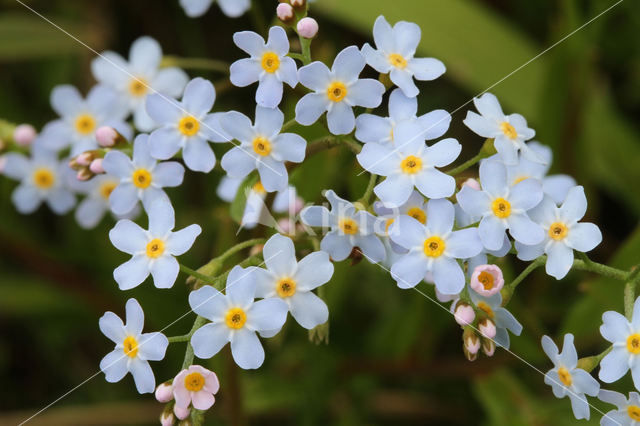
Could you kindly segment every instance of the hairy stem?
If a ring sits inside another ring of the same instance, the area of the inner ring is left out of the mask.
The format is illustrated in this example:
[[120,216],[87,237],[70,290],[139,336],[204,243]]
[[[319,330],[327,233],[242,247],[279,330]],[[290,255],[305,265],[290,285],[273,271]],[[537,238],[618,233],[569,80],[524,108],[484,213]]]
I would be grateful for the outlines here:
[[361,203],[366,207],[370,206],[369,205],[370,199],[373,193],[374,187],[376,186],[377,180],[377,175],[371,173],[367,187],[363,196],[357,201]]
[[447,170],[447,174],[453,176],[458,174],[462,172],[476,164],[481,160],[487,156],[481,151],[480,153],[468,160],[462,164],[448,171]]
[[211,285],[215,284],[215,279],[213,278],[200,273],[182,264],[180,264],[180,270],[184,273],[190,276],[192,276],[206,283]]
[[[185,369],[192,365],[194,356],[194,351],[192,346],[190,342],[188,342],[186,350],[185,355],[181,369]],[[197,316],[192,328],[188,334],[190,340],[193,335],[197,329],[204,325],[207,321],[207,319],[201,316]]]

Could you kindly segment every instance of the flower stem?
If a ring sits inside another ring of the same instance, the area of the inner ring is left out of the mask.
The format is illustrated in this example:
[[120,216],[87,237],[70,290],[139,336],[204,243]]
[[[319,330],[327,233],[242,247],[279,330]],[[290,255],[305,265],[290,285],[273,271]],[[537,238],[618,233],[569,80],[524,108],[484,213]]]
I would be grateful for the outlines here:
[[613,346],[610,346],[600,354],[592,356],[579,359],[578,362],[577,367],[582,369],[590,373],[601,361],[613,348]]
[[[185,355],[181,369],[185,369],[189,367],[193,362],[194,355],[194,351],[192,345],[188,341],[186,350]],[[192,328],[188,334],[190,340],[193,335],[197,329],[204,325],[207,321],[207,319],[201,316],[197,316]]]
[[624,304],[625,314],[626,318],[630,321],[632,320],[633,312],[634,305],[636,296],[636,289],[637,285],[640,280],[640,276],[635,273],[635,270],[632,270],[629,274],[629,279],[626,284],[624,290]]
[[484,158],[485,158],[485,154],[481,151],[480,153],[468,160],[462,164],[454,168],[446,173],[452,176],[453,176],[458,174],[473,166],[474,165]]
[[164,56],[161,63],[161,67],[169,67],[173,66],[185,69],[200,70],[206,70],[228,74],[230,65],[223,61],[207,58],[186,58],[175,56]]
[[373,193],[374,187],[376,186],[377,180],[377,175],[371,173],[370,178],[367,187],[363,196],[357,201],[361,203],[366,207],[370,206],[369,205],[369,200],[371,197]]
[[294,118],[284,123],[284,124],[281,129],[281,133],[284,132],[293,126],[297,123],[295,119],[296,118]]
[[629,275],[629,272],[605,265],[591,260],[587,258],[587,261],[578,259],[574,260],[573,268],[579,270],[594,272],[607,277],[612,278],[617,280],[626,281]]
[[212,286],[215,282],[215,279],[213,278],[200,273],[182,264],[180,264],[180,270],[184,273],[188,275],[192,276],[208,284],[212,284]]
[[301,52],[303,65],[307,65],[311,63],[311,52],[310,48],[311,42],[313,40],[300,36],[299,37],[301,48]]
[[216,258],[221,262],[228,260],[228,258],[240,251],[246,248],[257,245],[266,243],[266,238],[256,238],[254,239],[248,240],[237,244],[233,246],[226,251],[221,255]]

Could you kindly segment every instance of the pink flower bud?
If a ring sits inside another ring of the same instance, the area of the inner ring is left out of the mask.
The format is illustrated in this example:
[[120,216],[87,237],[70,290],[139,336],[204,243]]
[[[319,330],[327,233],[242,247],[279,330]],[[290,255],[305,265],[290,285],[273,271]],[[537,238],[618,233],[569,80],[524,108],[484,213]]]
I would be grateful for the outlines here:
[[294,11],[291,5],[287,3],[281,3],[277,6],[276,10],[277,16],[282,22],[287,23],[291,22],[294,18]]
[[301,211],[304,206],[304,201],[303,199],[299,197],[295,197],[295,199],[290,208],[290,212],[294,215]]
[[488,339],[493,339],[496,335],[496,327],[493,321],[492,321],[488,319],[484,319],[479,323],[479,327],[478,328],[483,337],[487,338]]
[[461,303],[456,307],[454,315],[455,320],[459,325],[464,326],[471,324],[475,319],[475,314],[474,310],[469,304]]
[[493,340],[490,340],[484,339],[482,345],[482,350],[485,355],[489,357],[493,356],[494,355],[496,346]]
[[481,346],[481,342],[479,338],[474,334],[467,336],[464,341],[464,345],[466,350],[471,354],[477,354]]
[[17,126],[14,130],[13,134],[13,138],[18,145],[25,146],[29,146],[33,142],[37,135],[36,131],[32,125],[28,124],[22,124]]
[[294,231],[295,227],[291,220],[287,218],[283,218],[279,220],[278,220],[277,224],[279,229],[279,232],[286,234],[291,234],[293,230]]
[[112,147],[115,143],[118,136],[117,131],[113,128],[109,126],[102,126],[97,129],[95,133],[96,140],[97,140],[99,145],[103,147]]
[[306,0],[290,0],[290,3],[294,8],[299,9],[304,8],[306,5]]
[[171,401],[173,398],[173,385],[168,382],[166,382],[161,384],[157,387],[155,392],[155,396],[158,402],[165,403]]
[[476,190],[480,190],[481,188],[479,183],[476,179],[470,178],[463,182],[462,186],[467,186],[471,188]]
[[160,422],[162,426],[173,426],[174,422],[174,415],[170,412],[163,412],[160,418]]
[[479,294],[485,296],[490,296],[499,292],[504,287],[504,278],[501,269],[495,265],[479,265],[474,270],[471,277],[470,284],[473,290],[474,290]]
[[78,155],[76,159],[76,163],[82,166],[89,166],[92,161],[93,161],[94,157],[90,152],[85,152],[79,155]]
[[319,29],[317,21],[314,19],[309,17],[305,17],[300,20],[297,25],[297,30],[300,36],[307,38],[311,38],[315,37]]
[[94,160],[90,163],[89,169],[95,174],[101,174],[105,173],[105,171],[102,165],[103,161],[103,159],[102,158],[98,158]]
[[80,181],[86,181],[90,179],[93,176],[92,173],[85,168],[83,168],[77,172],[76,178]]
[[176,405],[174,407],[174,412],[175,416],[179,419],[182,420],[186,419],[189,415],[190,414],[190,410],[191,409],[187,408],[180,407]]

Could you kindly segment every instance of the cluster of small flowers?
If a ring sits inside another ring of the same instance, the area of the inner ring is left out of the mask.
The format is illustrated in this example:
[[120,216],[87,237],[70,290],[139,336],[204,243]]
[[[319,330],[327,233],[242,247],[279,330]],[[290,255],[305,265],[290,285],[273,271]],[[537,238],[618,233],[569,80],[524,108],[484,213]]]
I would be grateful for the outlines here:
[[[440,139],[448,130],[452,115],[440,109],[417,116],[418,81],[433,81],[446,71],[438,59],[414,57],[422,34],[417,24],[401,21],[392,26],[381,15],[372,28],[375,46],[348,46],[337,55],[331,68],[304,55],[291,54],[287,32],[281,25],[270,28],[267,41],[252,31],[234,33],[233,42],[249,56],[230,65],[230,81],[239,88],[257,83],[254,121],[237,111],[211,113],[216,97],[215,87],[202,77],[190,80],[178,67],[161,68],[162,51],[155,40],[144,36],[133,43],[128,61],[115,52],[105,52],[91,64],[97,84],[84,99],[73,86],[57,86],[51,94],[51,106],[61,117],[46,125],[38,136],[23,129],[15,131],[16,146],[30,146],[31,157],[15,152],[4,155],[2,170],[6,176],[22,181],[11,197],[20,212],[30,213],[44,201],[59,215],[75,206],[75,192],[88,194],[75,211],[81,227],[94,227],[109,209],[119,220],[108,236],[115,247],[133,257],[114,270],[114,278],[122,291],[138,286],[151,275],[156,288],[172,288],[181,269],[176,258],[189,250],[202,229],[195,224],[174,232],[176,214],[164,189],[182,185],[185,169],[209,174],[217,162],[209,142],[233,144],[219,162],[226,173],[217,191],[222,200],[233,201],[251,174],[258,175],[247,197],[242,226],[267,224],[280,231],[266,242],[261,252],[267,268],[235,266],[228,274],[224,293],[207,284],[189,293],[190,309],[207,321],[188,338],[197,358],[211,358],[230,342],[232,357],[242,369],[260,368],[266,355],[259,339],[277,335],[289,314],[303,327],[310,330],[328,321],[328,305],[313,292],[333,277],[333,262],[362,257],[387,269],[400,288],[412,288],[422,281],[434,284],[439,301],[451,301],[451,312],[462,329],[464,355],[474,361],[480,351],[491,357],[497,345],[509,349],[509,332],[519,336],[523,327],[503,305],[504,277],[494,261],[513,251],[524,261],[546,256],[546,272],[559,280],[573,267],[574,253],[591,251],[603,239],[597,225],[581,222],[588,204],[582,187],[566,175],[547,176],[551,160],[551,149],[531,140],[535,133],[520,114],[505,115],[496,97],[488,92],[473,100],[479,114],[469,111],[463,124],[486,139],[478,179],[467,179],[459,190],[452,172],[441,171],[458,159],[462,145],[454,138]],[[303,163],[308,143],[300,135],[287,132],[281,105],[285,84],[293,88],[299,83],[310,91],[295,106],[295,121],[307,127],[325,115],[329,132],[336,136],[352,134],[364,144],[356,160],[375,180],[384,177],[372,190],[378,198],[369,210],[368,199],[352,203],[328,189],[324,194],[331,207],[305,206],[289,182],[287,163]],[[144,314],[135,298],[126,302],[127,325],[109,311],[100,320],[100,330],[117,345],[100,363],[108,381],[117,382],[130,371],[140,394],[155,390],[155,377],[147,361],[163,360],[169,341],[162,333],[142,333]],[[192,365],[155,391],[159,401],[169,403],[162,424],[188,417],[190,407],[200,410],[210,409],[219,386],[215,373]],[[569,395],[578,419],[590,415],[583,394],[596,395],[599,387],[593,378],[578,368],[571,335],[566,336],[562,355],[546,336],[542,345],[556,366],[545,379],[558,397]],[[607,312],[601,334],[615,346],[603,361],[600,377],[605,382],[619,379],[640,352],[640,334],[627,333],[640,327],[640,311],[634,324]],[[304,226],[327,228],[318,250],[297,261],[294,240],[279,233],[294,235],[296,223],[266,220],[265,194],[276,192],[272,211],[299,214]],[[292,0],[278,5],[277,16],[303,39],[313,38],[319,30],[304,1]],[[367,64],[397,87],[388,96],[388,117],[355,112],[380,106],[387,88],[381,81],[360,77]],[[190,17],[202,15],[213,1],[180,0]],[[217,1],[227,15],[238,16],[248,8],[249,1]],[[140,213],[140,205],[149,218],[147,231],[131,220]],[[620,407],[631,402],[607,392],[603,395]],[[125,122],[130,114],[138,134]],[[293,56],[305,63],[299,70]]]

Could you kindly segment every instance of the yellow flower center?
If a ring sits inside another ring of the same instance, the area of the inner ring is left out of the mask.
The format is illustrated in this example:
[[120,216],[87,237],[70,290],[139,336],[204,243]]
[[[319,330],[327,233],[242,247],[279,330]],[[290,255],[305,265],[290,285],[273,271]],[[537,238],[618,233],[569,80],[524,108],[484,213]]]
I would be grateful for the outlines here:
[[274,73],[279,69],[280,65],[280,60],[277,54],[273,52],[265,52],[262,57],[261,61],[261,65],[264,71],[270,73]]
[[388,60],[391,64],[393,66],[398,68],[403,69],[407,66],[407,61],[402,55],[395,53],[388,55]]
[[76,118],[75,123],[75,127],[77,132],[83,135],[91,134],[95,129],[96,125],[96,121],[92,115],[88,114],[81,114]]
[[123,344],[123,350],[124,354],[132,358],[136,357],[138,352],[138,343],[134,337],[132,336],[127,336],[124,341]]
[[478,308],[485,312],[490,319],[492,319],[496,316],[492,308],[486,303],[482,301],[481,301],[476,304]]
[[108,199],[115,188],[116,188],[117,184],[116,182],[109,181],[111,182],[105,182],[101,185],[99,190],[100,194],[104,199]]
[[347,94],[347,89],[345,85],[341,82],[336,81],[331,83],[327,90],[327,95],[331,101],[335,102],[339,102],[343,100],[343,99]]
[[559,222],[554,222],[550,227],[548,231],[549,236],[554,240],[559,241],[563,239],[567,236],[568,230],[567,226],[563,223]]
[[47,168],[37,168],[33,174],[33,179],[34,185],[41,189],[49,189],[54,185],[55,181],[55,176],[51,170]]
[[516,139],[518,135],[515,129],[510,123],[506,122],[502,122],[500,126],[500,128],[504,134],[506,136],[511,139]]
[[139,78],[131,78],[129,85],[129,90],[130,94],[136,97],[141,97],[146,94],[148,89],[148,85],[145,79],[137,77]]
[[200,126],[200,124],[196,118],[192,116],[185,116],[179,121],[178,128],[181,133],[186,136],[192,136],[198,133]]
[[152,175],[148,170],[144,169],[137,169],[132,176],[132,181],[135,186],[141,189],[146,189],[151,184],[152,180]]
[[559,379],[565,386],[570,387],[572,384],[572,377],[571,375],[565,367],[560,367],[558,370]]
[[627,348],[630,353],[635,354],[639,354],[640,352],[640,334],[636,333],[634,333],[627,338]]
[[640,422],[640,407],[639,407],[635,405],[629,405],[627,408],[627,413],[630,418],[635,421]]
[[226,325],[230,328],[235,329],[241,329],[244,325],[247,319],[246,314],[243,309],[239,308],[232,308],[227,311],[225,318]]
[[412,207],[407,211],[407,215],[412,217],[420,222],[420,223],[425,224],[426,222],[426,215],[424,211],[421,208],[417,207]]
[[185,376],[184,381],[184,385],[187,390],[193,392],[198,392],[204,387],[205,383],[205,379],[201,374],[197,372],[193,372]]
[[492,204],[492,210],[494,215],[499,218],[506,218],[510,216],[511,212],[511,204],[505,199],[500,197],[495,199]]
[[494,276],[486,271],[482,271],[478,276],[478,280],[483,286],[485,290],[491,290],[494,286]]
[[440,237],[436,236],[432,236],[424,241],[423,250],[426,256],[431,257],[437,257],[441,256],[444,252],[445,248],[445,243]]
[[339,222],[339,227],[340,229],[344,234],[353,235],[357,233],[359,228],[358,225],[353,219],[349,218],[342,218]]
[[157,239],[153,239],[147,244],[146,249],[146,255],[150,258],[154,259],[160,257],[164,253],[165,249],[165,244],[163,240]]
[[392,143],[393,141],[394,143],[394,133],[393,126],[390,131],[389,137]]
[[257,193],[262,194],[266,193],[266,190],[260,180],[253,185],[252,190]]
[[283,278],[278,281],[276,288],[276,293],[282,298],[291,297],[296,293],[296,289],[297,285],[296,281],[290,278]]
[[529,178],[529,176],[520,176],[513,180],[512,186],[513,185],[515,185]]
[[262,156],[266,156],[269,155],[272,149],[270,142],[266,138],[260,137],[256,137],[253,141],[253,148],[254,152]]
[[412,155],[408,155],[401,163],[401,168],[404,173],[409,174],[414,174],[418,172],[422,169],[422,162],[421,158]]
[[385,227],[385,232],[388,233],[389,231],[390,226],[394,223],[395,219],[394,218],[390,218],[386,220]]

